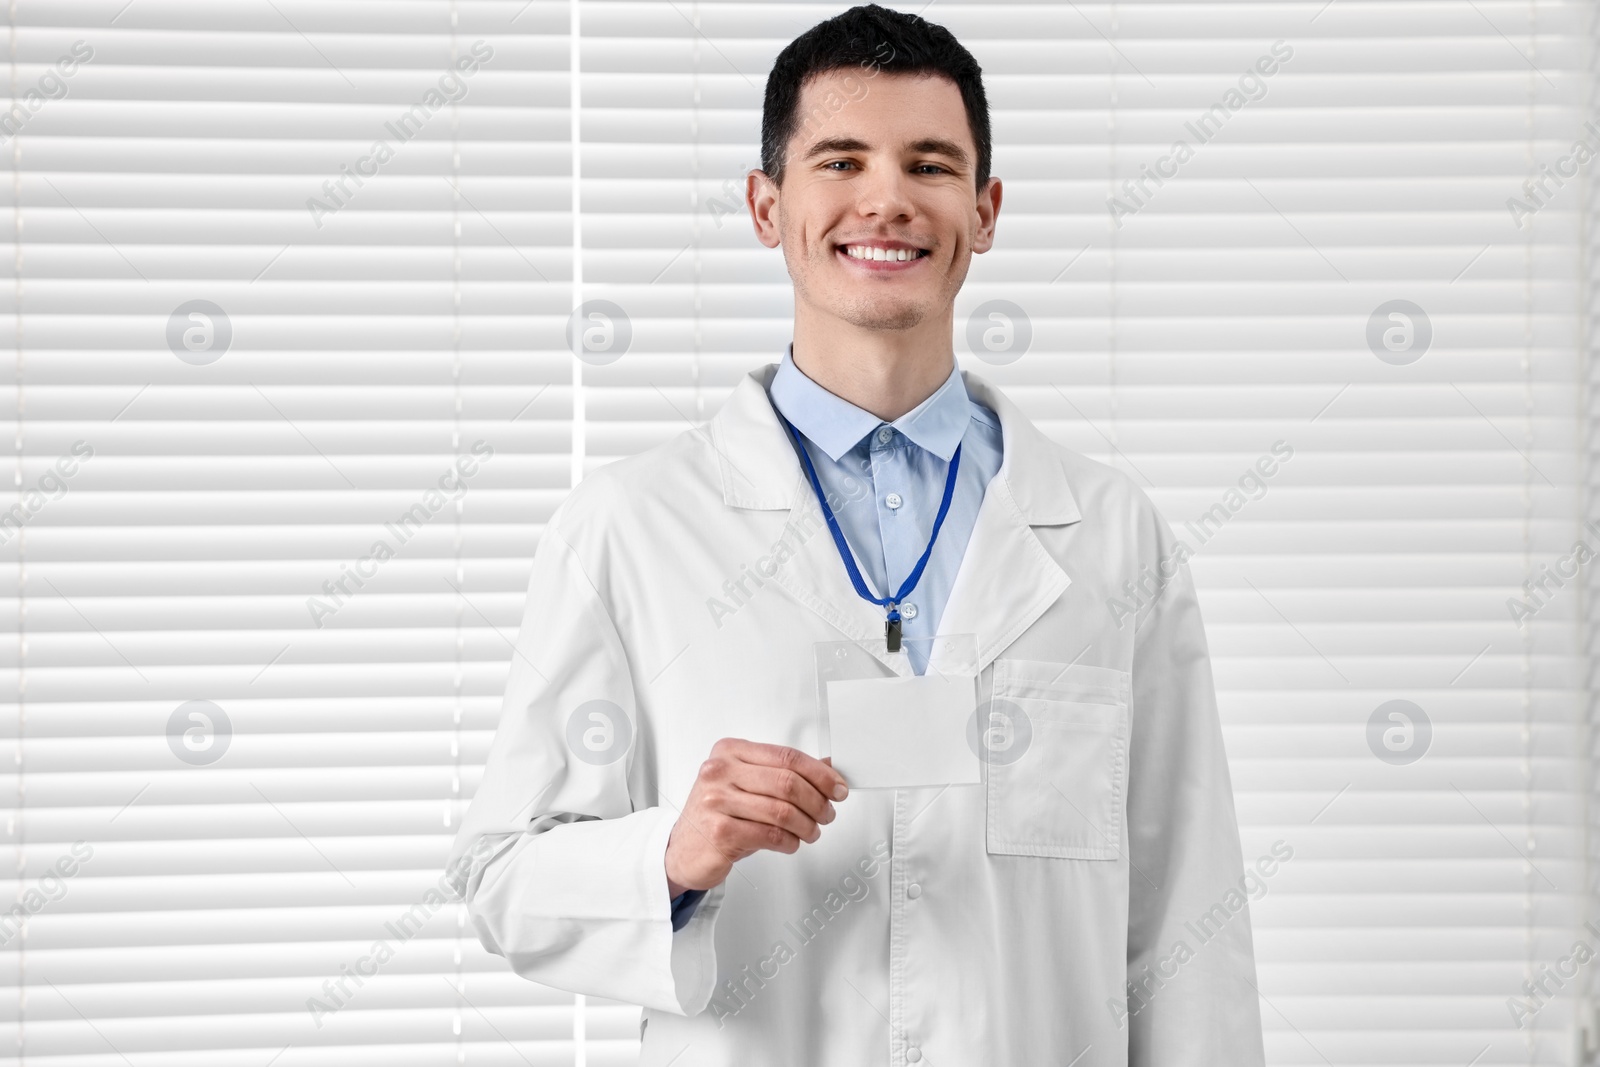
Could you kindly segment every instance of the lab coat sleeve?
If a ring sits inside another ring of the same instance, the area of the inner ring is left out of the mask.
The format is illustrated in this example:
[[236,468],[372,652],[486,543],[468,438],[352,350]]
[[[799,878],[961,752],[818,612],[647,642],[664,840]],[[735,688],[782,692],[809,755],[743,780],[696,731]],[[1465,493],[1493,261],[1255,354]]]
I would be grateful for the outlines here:
[[497,729],[481,781],[452,846],[447,875],[466,905],[481,942],[525,978],[562,990],[599,996],[680,1015],[698,1014],[709,1002],[715,977],[713,925],[725,889],[710,890],[682,930],[674,932],[663,857],[677,811],[641,803],[645,779],[634,759],[639,750],[635,694],[628,659],[610,613],[553,518],[538,545]]
[[[1136,629],[1132,676],[1132,718],[1127,815],[1130,894],[1127,947],[1129,1067],[1260,1067],[1264,1061],[1248,901],[1256,881],[1243,889],[1241,846],[1202,619],[1187,564],[1180,561],[1170,582],[1151,605]],[[1163,560],[1181,551],[1163,523],[1157,538]]]

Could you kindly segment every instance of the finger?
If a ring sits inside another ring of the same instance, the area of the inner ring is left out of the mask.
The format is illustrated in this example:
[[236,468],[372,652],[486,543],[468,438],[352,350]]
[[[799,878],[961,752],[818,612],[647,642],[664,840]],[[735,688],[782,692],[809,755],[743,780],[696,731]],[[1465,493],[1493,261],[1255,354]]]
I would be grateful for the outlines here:
[[757,851],[768,850],[791,854],[797,851],[802,843],[800,838],[785,828],[761,821],[745,819],[726,815],[718,818],[716,828],[717,848],[725,857],[736,861]]
[[763,794],[751,793],[736,788],[727,791],[719,799],[716,810],[725,815],[749,822],[777,827],[806,842],[813,842],[821,836],[818,823],[789,801]]
[[810,781],[795,771],[789,769],[750,763],[737,763],[730,777],[733,785],[749,793],[765,795],[787,801],[803,811],[814,821],[823,824],[831,823],[836,818],[832,804]]
[[[834,772],[839,775],[839,783],[844,785],[847,795],[849,788],[848,783],[838,771]],[[821,758],[821,762],[831,769],[833,765],[832,764],[831,756]],[[835,797],[835,799],[843,799],[843,797]]]
[[790,769],[806,778],[823,796],[842,801],[848,794],[848,787],[843,777],[827,763],[791,747],[738,740],[731,748],[731,753],[745,762]]

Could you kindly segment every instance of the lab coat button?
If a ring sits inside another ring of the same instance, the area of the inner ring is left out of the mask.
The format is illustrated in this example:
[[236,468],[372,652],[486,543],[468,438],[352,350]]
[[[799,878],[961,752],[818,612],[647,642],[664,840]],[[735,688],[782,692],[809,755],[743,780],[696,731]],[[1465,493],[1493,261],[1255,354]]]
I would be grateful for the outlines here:
[[897,510],[903,505],[903,499],[900,494],[892,492],[886,495],[884,503],[890,510]]
[[921,888],[919,883],[912,883],[907,886],[906,894],[909,899],[917,899],[921,893]]
[[913,603],[901,604],[900,610],[902,617],[907,620],[916,619],[918,612],[918,607]]
[[906,1057],[907,1061],[912,1063],[919,1062],[922,1057],[920,1050],[916,1046],[912,1046],[907,1049]]

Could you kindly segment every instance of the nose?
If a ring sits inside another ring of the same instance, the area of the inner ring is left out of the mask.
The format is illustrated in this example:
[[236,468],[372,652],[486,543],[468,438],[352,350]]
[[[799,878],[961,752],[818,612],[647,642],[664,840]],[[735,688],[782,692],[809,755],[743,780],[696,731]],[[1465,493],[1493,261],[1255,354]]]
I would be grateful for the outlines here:
[[906,221],[914,218],[916,209],[911,193],[907,175],[896,164],[870,166],[856,181],[858,212],[865,217],[876,216],[886,221]]

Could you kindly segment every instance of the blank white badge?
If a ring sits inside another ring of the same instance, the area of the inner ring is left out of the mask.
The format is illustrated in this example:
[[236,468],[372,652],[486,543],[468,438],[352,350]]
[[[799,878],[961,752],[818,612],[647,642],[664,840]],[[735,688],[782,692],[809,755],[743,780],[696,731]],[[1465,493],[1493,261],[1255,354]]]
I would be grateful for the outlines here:
[[976,709],[976,677],[968,674],[931,673],[923,676],[828,680],[826,687],[832,763],[852,788],[896,788],[980,783],[980,761],[967,740],[968,724]]

